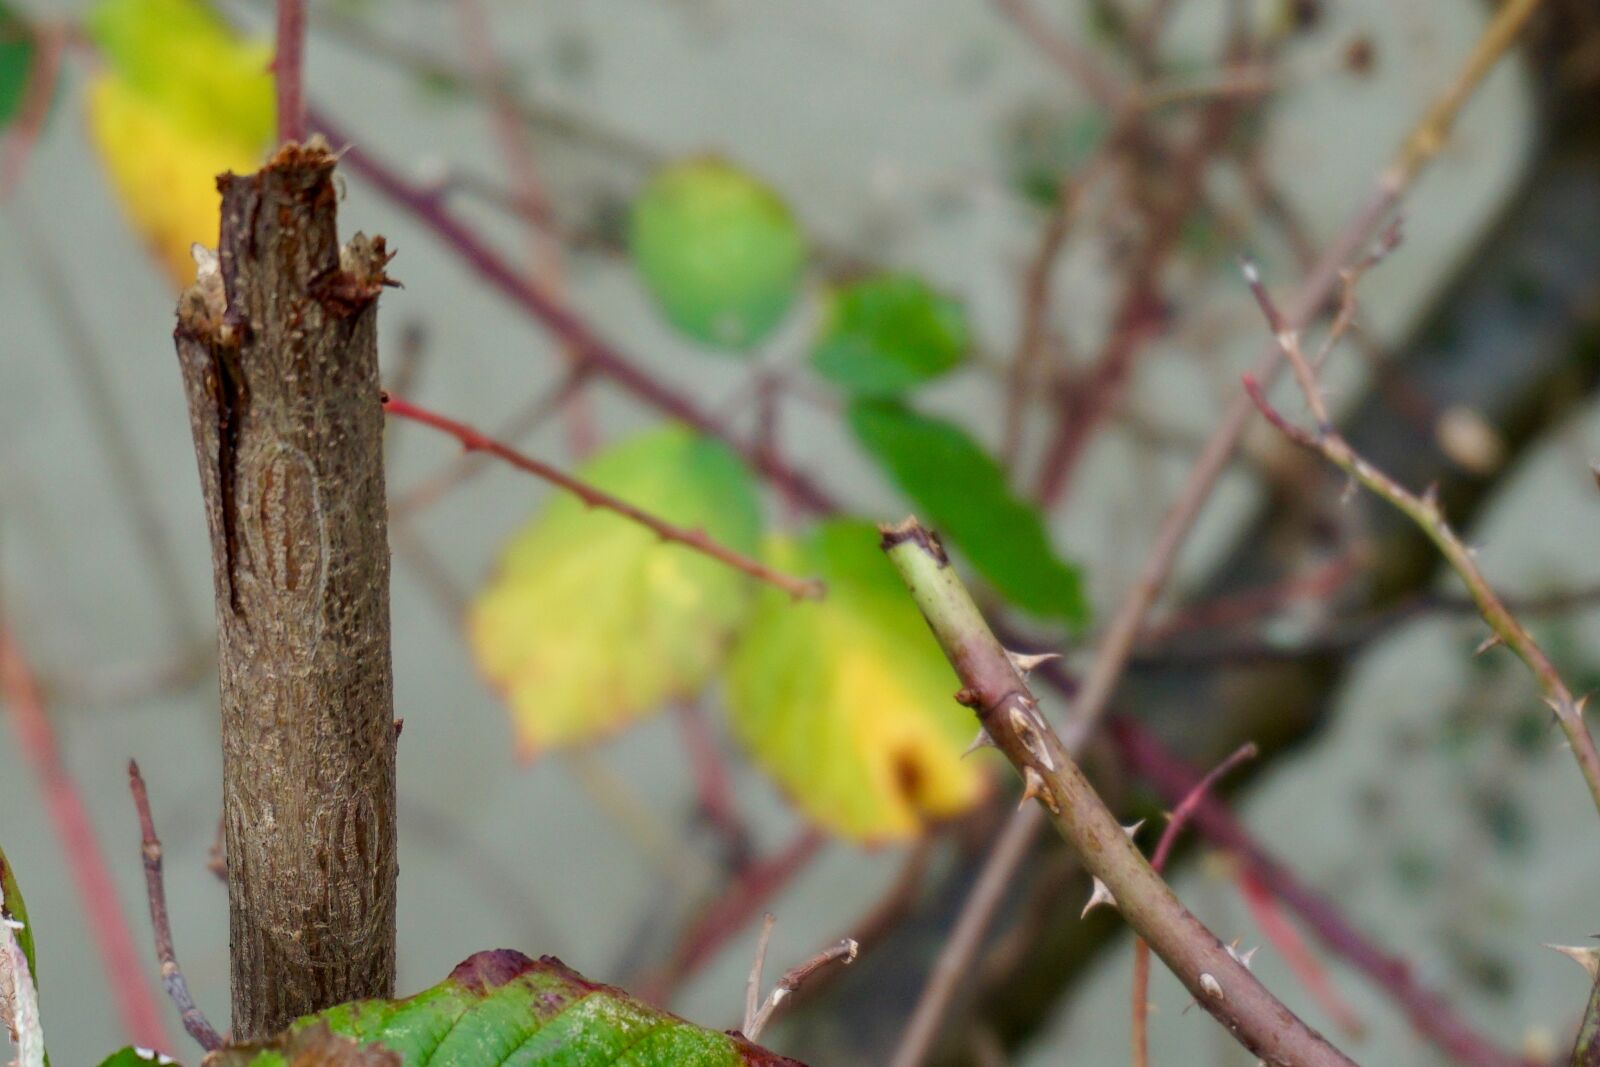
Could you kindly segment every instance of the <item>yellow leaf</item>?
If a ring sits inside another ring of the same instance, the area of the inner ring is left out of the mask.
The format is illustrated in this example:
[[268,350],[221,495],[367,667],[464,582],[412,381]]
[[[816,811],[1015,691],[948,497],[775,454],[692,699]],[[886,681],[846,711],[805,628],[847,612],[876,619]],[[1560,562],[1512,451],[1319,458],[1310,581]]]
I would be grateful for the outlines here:
[[193,280],[192,243],[217,244],[219,196],[214,181],[224,171],[255,171],[271,143],[274,118],[272,80],[267,71],[270,47],[239,38],[200,0],[101,0],[88,19],[89,29],[107,64],[91,83],[85,100],[89,129],[125,214],[179,286]]
[[978,725],[974,715],[952,699],[960,684],[879,546],[876,528],[863,522],[837,521],[820,525],[804,544],[775,540],[768,553],[776,565],[822,575],[829,589],[824,601],[796,603],[776,590],[764,594],[733,655],[727,677],[727,698],[734,731],[758,762],[814,822],[842,836],[863,841],[902,839],[919,835],[928,821],[954,816],[972,806],[985,792],[988,779],[980,756],[961,758]]
[[249,172],[259,165],[261,152],[228,142],[195,137],[173,124],[169,117],[112,75],[98,75],[87,89],[90,131],[124,211],[177,285],[192,283],[195,269],[190,249],[196,241],[214,248],[218,241],[220,196],[216,187],[216,176],[227,171]]
[[[733,632],[747,616],[753,600],[753,580],[684,546],[662,542],[654,533],[609,511],[587,508],[573,496],[556,497],[506,548],[498,574],[473,604],[469,633],[479,667],[509,702],[521,753],[530,757],[548,747],[585,741],[625,726],[672,697],[696,692],[722,663]],[[672,523],[703,527],[712,538],[739,552],[754,553],[759,535],[759,511],[749,475],[728,448],[676,425],[626,440],[586,464],[579,477]]]

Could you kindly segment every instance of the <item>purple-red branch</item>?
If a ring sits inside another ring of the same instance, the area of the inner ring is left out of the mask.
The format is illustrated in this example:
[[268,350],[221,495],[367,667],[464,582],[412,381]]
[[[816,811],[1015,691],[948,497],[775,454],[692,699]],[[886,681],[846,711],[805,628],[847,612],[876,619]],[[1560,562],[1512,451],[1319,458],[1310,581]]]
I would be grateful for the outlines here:
[[131,760],[128,767],[130,788],[141,829],[141,853],[145,869],[147,894],[158,958],[160,962],[163,984],[179,1013],[186,1030],[208,1053],[222,1046],[223,1040],[193,999],[175,953],[163,878],[163,850],[156,832],[146,786],[136,762]]
[[483,452],[572,493],[586,505],[611,511],[649,529],[664,540],[675,542],[785,591],[796,599],[819,599],[826,593],[823,583],[816,579],[797,579],[776,571],[713,540],[702,530],[685,528],[665,521],[621,499],[587,484],[483,434],[470,426],[413,404],[386,392],[383,396],[383,409],[390,415],[411,420],[453,436],[470,452]]
[[[1336,905],[1300,881],[1296,875],[1267,852],[1223,805],[1206,797],[1191,812],[1190,825],[1213,844],[1229,851],[1316,935],[1319,941],[1383,989],[1405,1014],[1414,1029],[1465,1067],[1537,1067],[1532,1061],[1500,1048],[1462,1019],[1439,994],[1419,983],[1408,962],[1381,949],[1351,925]],[[1125,764],[1173,802],[1189,794],[1198,774],[1175,756],[1144,726],[1124,716],[1110,720],[1107,726]]]
[[594,331],[586,321],[551,294],[530,283],[528,279],[451,213],[436,190],[407,180],[359,146],[323,115],[313,110],[310,121],[335,145],[342,146],[341,161],[429,229],[485,281],[537,319],[566,346],[580,354],[600,373],[661,412],[732,444],[770,483],[813,512],[837,511],[832,496],[813,480],[778,457],[730,438],[715,420],[689,398],[651,376]]
[[305,0],[276,0],[276,50],[272,67],[275,78],[279,143],[304,142],[306,130],[306,112],[303,83],[305,31]]
[[[1257,756],[1258,750],[1254,743],[1247,743],[1216,767],[1197,783],[1172,811],[1150,861],[1153,869],[1159,873],[1163,871],[1175,843],[1192,814],[1216,782],[1240,764]],[[1142,938],[1135,938],[1132,985],[1132,1067],[1145,1067],[1148,1063],[1148,991],[1150,971],[1150,948]]]

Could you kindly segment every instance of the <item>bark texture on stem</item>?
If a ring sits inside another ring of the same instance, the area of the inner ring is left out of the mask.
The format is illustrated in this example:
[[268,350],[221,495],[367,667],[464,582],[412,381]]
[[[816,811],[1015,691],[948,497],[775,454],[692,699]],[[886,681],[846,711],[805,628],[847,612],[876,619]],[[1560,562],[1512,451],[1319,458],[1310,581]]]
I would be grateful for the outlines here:
[[389,561],[381,445],[383,424],[376,353],[376,297],[386,281],[384,241],[357,236],[342,250],[337,239],[333,157],[322,144],[284,146],[259,174],[224,176],[219,260],[181,297],[175,339],[190,412],[211,542],[219,635],[225,818],[230,908],[233,1037],[243,1041],[277,1032],[296,1017],[349,999],[392,996],[395,958],[396,850],[394,740],[389,604]]
[[1022,673],[996,638],[956,574],[936,537],[913,519],[883,531],[883,547],[897,568],[964,686],[956,698],[974,709],[986,734],[1025,778],[1026,795],[1040,801],[1084,866],[1107,888],[1118,911],[1208,1012],[1224,1025],[1237,1041],[1267,1064],[1300,1067],[1353,1067],[1353,1063],[1273,996],[1232,952],[1185,907],[1132,842],[1043,717]]

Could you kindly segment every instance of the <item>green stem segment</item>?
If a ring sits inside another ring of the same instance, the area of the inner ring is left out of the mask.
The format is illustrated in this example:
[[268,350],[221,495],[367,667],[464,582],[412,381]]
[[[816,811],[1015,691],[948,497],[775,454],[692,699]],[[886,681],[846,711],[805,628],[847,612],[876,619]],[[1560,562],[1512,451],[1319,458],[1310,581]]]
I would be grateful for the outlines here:
[[993,633],[955,571],[936,536],[912,518],[897,526],[882,528],[884,549],[899,571],[962,683],[957,699],[975,710],[985,732],[1024,778],[1028,793],[1045,805],[1054,824],[1088,870],[1108,888],[1120,913],[1193,995],[1246,1048],[1267,1063],[1311,1067],[1354,1067],[1352,1062],[1275,998],[1214,934],[1192,915],[1146,860],[1084,776],[1052,728],[1045,721],[1023,676]]

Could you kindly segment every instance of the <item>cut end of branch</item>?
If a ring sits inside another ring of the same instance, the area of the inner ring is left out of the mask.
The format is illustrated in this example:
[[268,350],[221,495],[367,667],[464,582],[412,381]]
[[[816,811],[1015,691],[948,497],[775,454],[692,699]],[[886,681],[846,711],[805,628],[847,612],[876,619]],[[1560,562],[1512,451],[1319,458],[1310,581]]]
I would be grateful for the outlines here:
[[879,526],[881,548],[887,552],[903,544],[915,544],[932,557],[942,566],[949,564],[949,558],[936,534],[921,524],[915,516],[909,516],[899,524],[883,524]]

